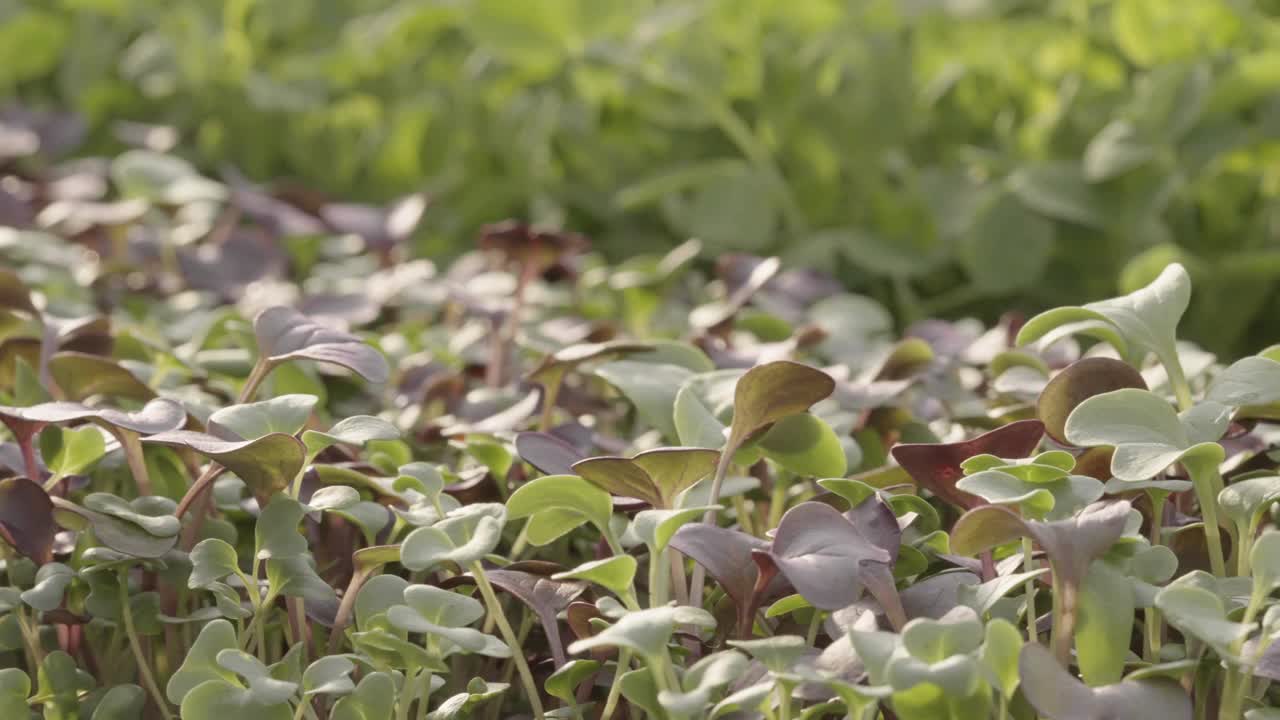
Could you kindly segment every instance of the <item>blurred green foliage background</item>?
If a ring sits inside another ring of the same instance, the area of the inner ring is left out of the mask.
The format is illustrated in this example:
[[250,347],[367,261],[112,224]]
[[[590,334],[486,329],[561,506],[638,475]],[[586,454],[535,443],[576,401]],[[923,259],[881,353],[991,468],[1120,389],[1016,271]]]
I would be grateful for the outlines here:
[[852,287],[888,301],[904,323],[921,316],[1027,310],[1107,296],[1146,283],[1169,259],[1183,260],[1196,276],[1197,298],[1186,333],[1216,351],[1237,351],[1280,338],[1280,204],[1280,1],[1258,0],[0,0],[0,98],[78,110],[95,128],[90,150],[111,151],[110,122],[121,119],[170,123],[184,134],[180,152],[212,171],[232,165],[256,180],[288,178],[342,198],[378,200],[425,188],[433,197],[418,243],[423,253],[448,254],[469,245],[479,224],[512,216],[586,231],[614,259],[700,237],[712,252],[780,253],[788,263],[833,270]]

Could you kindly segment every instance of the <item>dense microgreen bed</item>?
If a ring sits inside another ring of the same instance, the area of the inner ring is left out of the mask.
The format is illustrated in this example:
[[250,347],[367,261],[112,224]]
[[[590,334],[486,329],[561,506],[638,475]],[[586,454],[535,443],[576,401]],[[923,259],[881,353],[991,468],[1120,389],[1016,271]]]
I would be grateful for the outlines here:
[[[311,201],[316,189],[346,200],[385,201],[425,190],[434,202],[416,242],[433,257],[462,250],[481,225],[510,215],[587,232],[606,255],[620,261],[638,245],[671,247],[695,235],[714,253],[780,254],[789,266],[822,266],[909,321],[977,312],[990,322],[1010,305],[1033,311],[1143,287],[1171,260],[1184,263],[1200,289],[1182,324],[1183,335],[1218,353],[1247,354],[1254,336],[1280,337],[1280,253],[1274,241],[1280,182],[1280,3],[1271,0],[246,0],[6,0],[0,4],[0,165],[42,144],[44,156],[113,155],[125,144],[178,153],[212,174],[231,166],[259,181],[287,178]],[[0,218],[14,189],[0,183]]]
[[[508,223],[486,227],[473,251],[445,268],[399,252],[422,206],[320,208],[319,215],[246,185],[228,188],[146,155],[113,177],[134,199],[120,203],[53,201],[39,208],[52,233],[0,229],[0,416],[9,440],[0,446],[0,718],[220,720],[558,717],[934,719],[1274,718],[1272,680],[1280,680],[1280,534],[1271,525],[1280,490],[1274,421],[1280,417],[1280,352],[1273,348],[1229,364],[1176,337],[1193,288],[1187,271],[1173,263],[1133,294],[998,323],[923,321],[896,338],[888,312],[816,271],[785,269],[776,258],[701,254],[698,242],[608,267],[581,236]],[[337,217],[347,218],[349,234],[305,232]]]

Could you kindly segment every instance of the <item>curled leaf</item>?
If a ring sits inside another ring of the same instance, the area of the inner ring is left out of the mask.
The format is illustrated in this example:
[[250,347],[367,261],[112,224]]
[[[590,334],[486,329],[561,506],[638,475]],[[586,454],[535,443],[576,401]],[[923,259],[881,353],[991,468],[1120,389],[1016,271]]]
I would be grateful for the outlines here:
[[541,432],[521,432],[516,435],[515,444],[517,454],[525,461],[546,475],[574,475],[573,464],[584,459],[584,455],[567,442],[552,434]]
[[618,360],[597,367],[593,373],[618,389],[635,407],[637,415],[648,425],[657,429],[671,442],[681,438],[673,417],[673,410],[680,387],[695,374],[684,366],[666,363],[653,363],[636,360]]
[[1280,401],[1280,362],[1267,357],[1255,356],[1241,359],[1226,368],[1213,379],[1206,392],[1206,400],[1236,407],[1255,405],[1268,405]]
[[507,518],[507,510],[500,504],[475,504],[462,507],[449,513],[445,518],[430,526],[420,527],[407,536],[402,546],[401,561],[404,566],[412,570],[426,570],[441,562],[450,562],[463,567],[468,566],[493,550],[501,539],[501,532]]
[[688,447],[666,447],[643,452],[631,458],[601,456],[584,459],[574,464],[572,470],[596,486],[616,495],[633,497],[646,501],[653,507],[667,509],[675,507],[679,495],[713,472],[720,454],[711,449]]
[[621,597],[629,597],[638,563],[631,555],[615,555],[604,559],[586,562],[571,570],[553,575],[554,580],[576,580],[596,583]]
[[0,408],[5,414],[12,413],[29,421],[50,424],[58,424],[83,420],[91,420],[109,427],[118,428],[143,435],[148,435],[179,429],[187,420],[186,412],[180,404],[169,399],[157,398],[149,401],[138,411],[130,412],[109,408],[95,408],[75,402],[48,402],[26,408]]
[[1137,351],[1154,352],[1166,367],[1177,364],[1176,328],[1189,303],[1191,290],[1190,275],[1180,263],[1170,263],[1152,283],[1127,295],[1078,307],[1062,307],[1047,311],[1028,320],[1019,331],[1016,344],[1022,345],[1050,337],[1052,332],[1061,328],[1084,331],[1095,335],[1115,346],[1122,356],[1135,357]]
[[[552,475],[535,479],[517,489],[507,500],[506,509],[510,520],[533,516],[555,517],[559,520],[557,529],[562,534],[585,522],[590,522],[600,529],[607,529],[612,512],[612,501],[608,493],[575,475]],[[571,518],[577,518],[577,524],[571,524]]]
[[[494,586],[519,599],[538,617],[558,666],[562,666],[567,662],[561,637],[557,616],[587,589],[586,582],[554,579],[548,575],[511,568],[486,569],[485,575]],[[444,585],[449,588],[464,582],[474,583],[474,577],[469,574],[449,579]]]
[[569,646],[569,652],[576,654],[598,647],[618,647],[632,650],[644,658],[656,661],[665,654],[667,644],[677,624],[714,628],[716,623],[713,617],[703,610],[686,606],[678,607],[667,606],[629,612],[614,624],[591,637],[579,640]]
[[263,357],[276,364],[292,359],[306,359],[339,365],[354,371],[370,382],[380,384],[388,381],[389,371],[385,358],[376,350],[352,334],[327,328],[291,308],[278,306],[263,311],[254,319],[254,330],[259,350]]
[[734,390],[734,414],[727,447],[736,449],[749,438],[766,427],[786,417],[805,412],[815,403],[828,397],[835,388],[834,380],[826,373],[806,365],[790,361],[776,361],[752,368],[739,378]]
[[969,440],[953,443],[905,443],[894,446],[891,452],[894,458],[919,485],[950,504],[969,509],[983,504],[981,498],[957,489],[956,484],[964,474],[961,464],[969,458],[986,453],[1002,458],[1018,458],[1027,456],[1038,446],[1044,433],[1044,425],[1038,420],[1022,420],[1013,422]]
[[816,607],[827,610],[836,610],[852,604],[859,599],[863,591],[863,574],[869,564],[889,565],[892,561],[889,553],[865,538],[855,525],[833,508],[822,503],[804,502],[790,509],[783,517],[776,531],[773,542],[767,551],[774,563],[801,595]]
[[358,415],[346,418],[336,423],[327,431],[308,430],[303,433],[302,440],[308,451],[309,455],[314,456],[329,445],[346,445],[360,447],[374,440],[395,440],[400,438],[400,434],[393,424],[379,418],[366,415]]
[[1129,680],[1097,688],[1090,688],[1069,674],[1044,647],[1036,643],[1027,643],[1021,650],[1018,663],[1021,688],[1028,700],[1042,716],[1051,720],[1109,720],[1113,718],[1133,718],[1137,720],[1189,720],[1193,717],[1191,701],[1176,682],[1167,679]]
[[1092,504],[1073,517],[1053,522],[1028,521],[1004,506],[988,505],[969,511],[956,522],[951,534],[951,550],[958,555],[972,555],[1024,537],[1031,537],[1045,549],[1056,574],[1064,581],[1076,585],[1082,580],[1091,562],[1109,549],[1124,533],[1131,508],[1128,502]]
[[220,409],[209,416],[208,424],[210,433],[229,440],[253,440],[275,433],[289,435],[295,435],[304,427],[319,399],[313,394],[287,394],[257,402],[237,404]]
[[259,498],[268,498],[288,487],[304,465],[306,451],[302,443],[291,435],[280,433],[273,433],[251,440],[235,441],[223,439],[206,433],[180,430],[153,435],[144,439],[145,443],[188,448],[228,468],[244,481]]
[[653,346],[647,343],[620,340],[600,343],[582,343],[561,348],[546,355],[536,368],[529,372],[528,377],[532,380],[551,386],[558,384],[565,373],[580,364],[592,361],[614,359],[628,355],[652,350]]

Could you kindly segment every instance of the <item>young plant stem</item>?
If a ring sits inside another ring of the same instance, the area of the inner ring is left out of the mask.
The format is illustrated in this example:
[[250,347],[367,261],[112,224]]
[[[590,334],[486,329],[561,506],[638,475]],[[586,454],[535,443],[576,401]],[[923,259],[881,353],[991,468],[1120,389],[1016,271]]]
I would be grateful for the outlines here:
[[[718,504],[723,484],[729,468],[732,463],[734,453],[736,448],[726,446],[722,451],[717,463],[707,504],[712,505]],[[704,514],[703,522],[709,524],[716,523],[716,510],[710,509]]]
[[116,678],[116,672],[120,665],[118,661],[127,639],[119,626],[112,628],[111,634],[107,641],[107,646],[100,655],[103,659],[104,675],[99,679],[104,686],[113,685]]
[[173,716],[170,711],[165,697],[159,688],[143,651],[136,627],[131,607],[129,594],[127,570],[121,570],[118,576],[119,592],[119,599],[123,621],[131,650],[138,668],[138,672],[144,686],[151,695],[154,702],[165,720],[173,720]]
[[1077,600],[1078,588],[1073,584],[1061,581],[1055,571],[1053,587],[1053,619],[1051,645],[1055,656],[1064,668],[1069,668],[1070,658],[1077,616]]
[[1233,550],[1237,577],[1249,577],[1251,573],[1251,565],[1249,557],[1252,541],[1257,528],[1251,527],[1238,528],[1238,539]]
[[[714,505],[718,504],[722,487],[736,448],[728,445],[722,451],[715,471],[708,501],[708,505]],[[700,564],[695,564],[690,585],[689,604],[694,607],[701,607],[703,595],[703,586],[705,582],[705,568]],[[716,524],[717,510],[711,509],[704,514],[703,522],[707,524]]]
[[414,683],[417,678],[419,670],[418,668],[410,668],[406,673],[399,698],[397,703],[395,716],[396,720],[409,720],[410,714],[410,708],[415,695],[410,688],[414,688]]
[[1144,610],[1144,631],[1145,637],[1144,660],[1153,663],[1158,662],[1163,640],[1163,623],[1158,609],[1152,607]]
[[[177,658],[185,657],[186,647],[182,641],[181,630],[177,625],[166,623],[163,628],[165,655],[167,662],[167,667],[163,669],[161,679],[167,681],[175,670],[174,663]],[[178,618],[179,597],[173,585],[166,583],[160,586],[159,591],[162,612]]]
[[[879,603],[894,632],[901,632],[903,628],[908,622],[908,618],[890,568],[886,565],[873,565],[867,568],[864,577],[864,585],[867,592]],[[762,592],[767,586],[767,581],[764,585],[758,585],[757,588]]]
[[1198,456],[1190,458],[1183,458],[1183,464],[1190,476],[1203,518],[1203,526],[1213,574],[1221,579],[1227,577],[1226,563],[1221,540],[1221,532],[1217,515],[1217,495],[1221,491],[1222,482],[1218,467],[1218,460],[1212,456],[1207,458]]
[[244,631],[243,647],[246,652],[252,651],[265,662],[267,649],[266,642],[264,617],[268,614],[268,608],[259,607],[255,612],[249,624]]
[[1216,668],[1212,668],[1205,664],[1189,675],[1190,679],[1190,687],[1186,689],[1194,698],[1194,717],[1198,720],[1211,720],[1214,716],[1210,714],[1210,697],[1213,693],[1214,683],[1218,680]]
[[257,580],[260,561],[255,558],[251,571],[248,576],[241,575],[242,582],[246,584],[246,590],[254,609],[253,616],[242,641],[245,645],[246,651],[256,642],[256,653],[265,663],[267,650],[265,632],[265,618],[269,613],[276,597],[268,591],[264,591]]
[[[180,519],[195,506],[195,515],[182,529],[181,547],[188,552],[194,546],[206,514],[207,502],[199,502],[206,498],[208,489],[225,468],[216,463],[211,463],[188,489],[179,503],[174,514]],[[276,366],[264,358],[260,358],[254,367],[237,400],[237,405],[249,402],[255,394],[261,383]]]
[[779,681],[776,685],[776,690],[779,708],[778,715],[779,720],[791,720],[792,716],[792,687],[790,682],[784,681]]
[[[1037,621],[1035,606],[1035,599],[1036,591],[1035,584],[1036,580],[1033,578],[1025,584],[1027,634],[1029,642],[1038,642]],[[1022,541],[1023,563],[1024,571],[1030,572],[1035,569],[1034,563],[1033,544],[1031,538],[1023,537]]]
[[419,696],[418,705],[417,720],[425,720],[428,714],[427,710],[431,692],[431,684],[433,677],[433,672],[429,669],[424,669],[421,678],[421,688]]
[[643,664],[647,665],[653,677],[655,686],[660,693],[664,691],[672,692],[678,689],[674,682],[674,671],[668,653],[664,651],[660,654],[655,656],[642,655]]
[[979,557],[981,565],[981,576],[982,582],[987,582],[995,578],[997,574],[994,559],[993,551],[989,550],[980,553]]
[[306,458],[302,467],[291,482],[287,491],[289,496],[295,499],[299,499],[301,494],[302,486],[306,473],[307,468],[309,468],[314,460],[314,456],[309,453]]
[[705,569],[699,564],[695,564],[690,580],[689,600],[688,604],[693,607],[702,607],[703,586],[705,582]]
[[199,499],[225,469],[216,463],[211,463],[194,482],[184,495],[175,510],[175,515],[180,519],[191,510],[192,505]]
[[505,338],[505,324],[500,325],[494,322],[493,332],[489,340],[489,350],[490,358],[485,369],[485,375],[486,385],[491,388],[497,388],[501,386],[501,379],[505,362],[506,347]]
[[149,496],[154,494],[153,487],[151,483],[140,436],[136,433],[125,430],[116,430],[112,432],[119,442],[124,453],[127,465],[134,480],[139,496]]
[[[1153,663],[1158,661],[1163,642],[1164,628],[1160,612],[1153,606],[1144,610],[1144,659]],[[1164,513],[1168,494],[1164,491],[1149,491],[1148,495],[1152,506],[1152,514],[1150,526],[1150,542],[1153,547],[1162,543]]]
[[492,356],[486,369],[486,383],[491,387],[501,387],[505,381],[505,369],[510,347],[518,331],[523,308],[525,303],[527,287],[539,273],[539,265],[527,259],[522,262],[515,290],[511,309],[501,326],[497,328],[491,348]]
[[249,403],[255,395],[261,384],[274,369],[276,365],[263,356],[257,360],[243,386],[237,400],[237,404]]
[[755,529],[755,522],[752,514],[747,508],[745,500],[741,495],[736,495],[732,500],[735,516],[741,530],[750,535],[759,536],[763,533],[757,533]]
[[673,590],[676,602],[681,605],[689,605],[689,599],[687,588],[684,556],[674,549],[669,548],[665,551],[670,565],[670,581],[669,590]]
[[770,506],[768,520],[768,529],[772,529],[777,527],[786,508],[788,491],[791,478],[790,474],[779,468],[775,475],[770,495]]
[[1237,526],[1236,548],[1235,549],[1238,571],[1238,575],[1242,577],[1249,577],[1252,573],[1251,558],[1252,550],[1263,517],[1261,513],[1251,518],[1248,524],[1242,527]]
[[643,610],[639,603],[637,596],[634,590],[634,582],[633,585],[629,588],[620,597],[624,605],[628,610],[637,612]]
[[812,608],[812,616],[807,629],[806,636],[806,643],[812,647],[816,646],[817,635],[821,625],[821,621],[824,615],[822,611],[816,608]]
[[1191,408],[1194,403],[1189,383],[1186,378],[1184,370],[1175,351],[1171,357],[1159,357],[1165,368],[1180,411],[1185,411]]
[[667,603],[667,583],[670,577],[669,564],[666,558],[667,553],[665,549],[659,553],[650,555],[648,572],[649,592],[649,608],[659,607]]
[[627,553],[615,536],[611,529],[606,527],[600,529],[603,538],[609,547],[611,552],[614,556],[622,556]]
[[336,613],[334,622],[330,632],[328,643],[328,654],[337,654],[344,637],[344,631],[350,620],[359,590],[372,574],[382,566],[378,565],[364,570],[357,567],[348,584]]
[[28,620],[26,611],[20,607],[16,614],[29,668],[33,670],[40,667],[43,662],[44,656],[40,641],[38,624]]
[[609,720],[615,711],[621,694],[621,678],[629,669],[631,662],[632,650],[620,649],[614,676],[606,699],[606,703],[600,717],[601,720]]
[[1247,685],[1244,673],[1233,668],[1225,670],[1225,679],[1221,691],[1221,696],[1217,718],[1221,720],[1240,720],[1243,716],[1243,701]]
[[305,600],[300,597],[285,597],[287,613],[287,620],[285,626],[291,636],[290,645],[302,642],[302,662],[304,666],[310,664],[309,650],[307,645],[308,635],[308,626],[305,611]]
[[1149,496],[1152,507],[1152,515],[1150,529],[1149,539],[1152,546],[1163,544],[1162,542],[1165,505],[1169,493],[1165,491],[1150,491]]
[[207,491],[226,468],[212,462],[187,491],[175,511],[175,515],[181,520],[184,514],[190,511],[193,516],[183,525],[180,540],[180,547],[188,552],[196,545],[211,503],[211,494]]
[[30,429],[23,423],[16,428],[10,428],[15,442],[19,447],[27,477],[34,482],[41,483],[42,475],[40,469],[40,464],[35,451],[35,438],[41,428]]
[[504,640],[511,648],[513,661],[519,674],[536,720],[542,720],[545,716],[537,686],[526,660],[519,640],[506,617],[500,602],[479,561],[474,561],[469,565],[489,613],[495,620]]
[[[509,557],[519,557],[528,545],[528,529],[529,521],[526,520],[515,540],[512,545]],[[441,508],[437,507],[437,511],[442,516],[445,514]],[[439,505],[437,500],[437,506]]]
[[542,406],[538,428],[539,432],[548,432],[552,426],[555,404],[557,400],[563,380],[564,373],[560,372],[555,377],[544,384],[544,390],[542,400]]
[[[1259,642],[1253,657],[1245,661],[1244,666],[1240,667],[1224,662],[1226,677],[1222,689],[1218,716],[1220,720],[1239,720],[1242,716],[1245,696],[1248,692],[1253,668],[1256,664],[1257,659],[1266,648],[1268,644]],[[1255,582],[1248,604],[1241,619],[1242,624],[1252,626],[1259,612],[1265,604],[1269,593],[1261,584]],[[1231,645],[1231,655],[1238,657],[1243,654],[1245,638],[1241,638]]]
[[[517,634],[519,647],[522,647],[533,627],[533,620],[530,613],[526,611],[521,613],[521,621],[520,628]],[[495,720],[499,720],[502,716],[502,706],[506,697],[505,693],[497,698],[491,705],[492,709],[491,717]],[[510,685],[511,676],[515,668],[514,662],[508,661],[503,665],[500,682]],[[461,673],[454,676],[462,677]]]

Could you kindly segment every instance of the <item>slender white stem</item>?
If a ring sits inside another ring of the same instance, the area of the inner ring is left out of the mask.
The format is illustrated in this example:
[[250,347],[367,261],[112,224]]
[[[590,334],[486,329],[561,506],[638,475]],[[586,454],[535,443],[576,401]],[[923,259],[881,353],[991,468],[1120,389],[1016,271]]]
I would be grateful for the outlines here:
[[[724,480],[736,449],[735,447],[727,446],[722,450],[714,475],[707,505],[714,505],[718,504]],[[703,596],[703,586],[705,582],[705,568],[700,564],[695,564],[690,585],[689,604],[694,607],[701,607]],[[716,509],[709,509],[703,517],[703,523],[712,524],[716,522],[717,513]]]
[[471,564],[471,569],[481,594],[490,614],[494,618],[503,637],[512,650],[512,659],[520,676],[536,720],[543,720],[545,716],[537,686],[524,655],[520,640],[512,628],[492,587],[488,580],[480,563],[476,561]]
[[119,599],[121,606],[121,613],[130,647],[138,667],[138,671],[144,685],[150,694],[165,720],[174,720],[166,699],[160,690],[140,644],[131,607],[127,575],[124,571],[119,576]]

